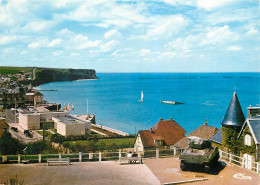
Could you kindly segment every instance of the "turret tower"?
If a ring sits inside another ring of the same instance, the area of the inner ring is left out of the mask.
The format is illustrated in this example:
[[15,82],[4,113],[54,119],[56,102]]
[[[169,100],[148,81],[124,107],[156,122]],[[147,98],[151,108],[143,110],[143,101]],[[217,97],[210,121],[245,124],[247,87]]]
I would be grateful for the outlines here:
[[237,96],[236,91],[233,94],[233,96],[229,106],[227,110],[223,120],[221,124],[222,126],[222,143],[225,148],[229,151],[230,151],[234,154],[238,153],[237,152],[237,137],[241,129],[243,124],[244,124],[245,118]]

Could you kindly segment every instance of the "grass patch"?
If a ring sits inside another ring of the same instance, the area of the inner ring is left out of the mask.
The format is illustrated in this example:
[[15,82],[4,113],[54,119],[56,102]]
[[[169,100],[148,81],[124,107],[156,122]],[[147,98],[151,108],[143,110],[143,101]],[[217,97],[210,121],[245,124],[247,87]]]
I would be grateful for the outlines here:
[[57,129],[53,128],[51,128],[52,131],[56,133],[57,133]]
[[[96,144],[100,144],[103,143],[107,145],[118,144],[116,145],[128,144],[129,142],[133,144],[134,144],[134,139],[136,138],[118,138],[114,139],[98,139],[98,142],[97,140]],[[71,145],[75,145],[79,144],[82,145],[86,145],[90,143],[92,141],[83,140],[80,140],[76,141],[64,141],[66,142],[70,142]]]
[[67,141],[65,141],[63,142],[63,146],[64,146],[71,149],[72,151],[77,152],[82,151],[80,152],[98,151],[109,150],[113,150],[125,148],[132,148],[134,145],[134,139],[136,138],[115,138],[111,139],[107,138],[109,139],[101,139],[88,141],[88,140]]
[[[45,136],[47,137],[51,137],[52,135],[49,131],[45,131]],[[43,136],[43,131],[38,131],[36,132]]]

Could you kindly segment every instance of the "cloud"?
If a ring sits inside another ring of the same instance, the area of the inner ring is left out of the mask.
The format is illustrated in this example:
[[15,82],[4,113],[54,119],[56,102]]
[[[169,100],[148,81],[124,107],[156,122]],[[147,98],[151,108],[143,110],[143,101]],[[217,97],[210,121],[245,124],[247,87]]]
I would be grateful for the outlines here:
[[62,40],[60,39],[54,39],[51,41],[49,41],[49,38],[45,37],[41,37],[43,38],[39,38],[39,39],[32,42],[28,44],[28,48],[32,49],[43,48],[47,48],[57,46],[61,43]]
[[74,42],[74,47],[79,50],[84,49],[95,47],[97,47],[100,43],[100,41],[99,40],[91,41],[88,39],[89,38],[80,34],[79,34],[77,35],[73,38],[72,39],[73,44]]
[[257,29],[253,28],[252,28],[246,32],[246,36],[253,36],[258,34],[259,32]]
[[203,9],[208,10],[208,11],[212,10],[216,8],[222,7],[232,4],[234,4],[242,1],[240,0],[197,0],[197,7]]
[[41,48],[42,47],[46,46],[46,41],[44,40],[38,40],[40,41],[30,42],[32,43],[28,44],[28,48],[33,49]]
[[70,39],[70,38],[75,36],[77,34],[71,31],[67,28],[64,28],[62,29],[59,31],[58,31],[56,35],[59,37],[64,38],[66,38],[64,40]]
[[173,6],[179,6],[183,5],[188,6],[193,6],[198,8],[199,9],[204,9],[208,11],[210,11],[216,8],[218,8],[223,7],[235,4],[242,2],[242,0],[160,0],[163,1],[165,3],[169,4]]
[[14,49],[12,48],[6,48],[2,51],[4,52],[2,53],[9,54],[14,52]]
[[111,50],[115,49],[116,46],[119,45],[120,42],[115,40],[110,40],[112,41],[109,41],[104,44],[100,46],[101,51],[106,52],[111,51]]
[[24,50],[20,52],[20,55],[23,55],[28,54],[28,51]]
[[112,29],[108,31],[104,34],[104,38],[107,39],[113,37],[117,37],[121,36],[120,32],[116,29]]
[[[82,63],[72,64],[75,57],[87,57],[89,61],[93,61],[91,67],[99,66],[109,72],[110,68],[100,61],[109,61],[115,66],[114,71],[121,70],[118,66],[115,59],[126,62],[120,66],[129,69],[128,65],[134,66],[133,61],[143,63],[150,61],[158,63],[168,62],[169,66],[171,62],[182,61],[193,62],[194,58],[207,60],[209,64],[212,60],[216,60],[216,55],[223,57],[230,51],[244,51],[242,52],[234,52],[243,64],[242,56],[248,56],[254,63],[258,62],[255,53],[258,46],[259,30],[259,6],[252,0],[246,2],[241,0],[185,0],[131,1],[84,0],[42,1],[37,2],[28,0],[0,0],[0,33],[1,61],[12,61],[20,61],[21,64],[30,66],[36,56],[37,61],[48,61],[47,65],[60,65],[53,62],[57,57],[61,56],[64,63],[68,61],[67,65],[82,67]],[[143,71],[149,71],[149,65]],[[138,65],[136,72],[140,69]]]
[[207,24],[211,25],[228,24],[233,23],[240,24],[247,23],[249,20],[251,24],[257,24],[259,17],[256,13],[258,10],[258,8],[256,7],[248,7],[246,8],[237,8],[231,9],[230,7],[227,11],[227,9],[220,9],[217,11],[207,13],[207,16],[205,16],[205,20]]
[[234,32],[233,32],[228,28],[230,27],[226,25],[222,27],[219,27],[209,28],[209,30],[205,37],[201,42],[200,44],[203,46],[210,45],[215,45],[220,44],[224,42],[234,41],[238,39],[239,36]]
[[136,23],[142,23],[146,22],[146,17],[140,13],[142,9],[142,3],[137,3],[131,5],[122,3],[118,3],[115,1],[98,0],[94,1],[83,1],[79,2],[77,7],[71,11],[60,14],[58,19],[65,20],[71,20],[83,23],[84,26],[89,26],[93,25],[106,28],[110,26],[114,26],[122,28],[132,25]]
[[71,54],[69,55],[73,57],[80,56],[80,54],[75,52],[71,52],[73,53],[69,53]]
[[240,39],[240,37],[237,33],[230,30],[228,26],[224,26],[222,27],[209,27],[206,29],[197,33],[198,34],[191,34],[186,36],[180,37],[171,41],[167,44],[165,46],[166,49],[171,50],[178,53],[176,56],[180,56],[185,57],[188,53],[190,54],[194,54],[198,53],[202,54],[207,53],[213,51],[220,50],[223,48],[228,48],[228,50],[232,50],[239,49],[238,45],[235,48],[233,44],[231,48],[230,45],[234,43]]
[[29,22],[25,24],[26,25],[21,28],[21,31],[28,33],[33,32],[38,32],[47,31],[51,28],[54,27],[56,23],[53,21],[37,20],[38,21]]
[[60,39],[53,39],[48,45],[49,47],[53,47],[58,45],[63,41]]
[[5,45],[13,42],[17,40],[19,38],[16,36],[7,36],[3,35],[1,36],[0,37],[0,45]]
[[54,56],[59,56],[63,54],[63,51],[57,50],[59,51],[55,51],[51,54]]
[[171,15],[169,16],[161,16],[154,18],[153,19],[153,24],[150,25],[150,30],[149,28],[146,34],[146,35],[141,36],[140,38],[147,39],[158,39],[162,36],[165,37],[169,37],[177,33],[189,24],[189,19],[185,17],[182,15]]
[[240,51],[242,48],[239,46],[230,46],[226,49],[229,51]]
[[147,56],[151,54],[151,50],[143,49],[141,50],[140,51],[139,55],[142,56]]
[[163,2],[169,4],[173,6],[183,5],[196,6],[197,2],[197,0],[162,0]]

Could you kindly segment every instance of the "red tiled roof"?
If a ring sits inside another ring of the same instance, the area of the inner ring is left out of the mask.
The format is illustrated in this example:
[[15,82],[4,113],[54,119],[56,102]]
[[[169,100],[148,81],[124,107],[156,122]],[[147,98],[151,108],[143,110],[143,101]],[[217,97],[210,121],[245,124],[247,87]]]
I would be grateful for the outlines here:
[[156,134],[151,133],[149,130],[141,130],[143,131],[139,131],[139,132],[141,139],[142,142],[144,147],[155,147],[155,144],[153,140],[152,136]]
[[182,148],[183,149],[188,147],[189,141],[187,137],[194,136],[204,139],[209,139],[219,130],[215,127],[214,127],[206,125],[201,125],[200,127],[195,130],[185,137],[183,138],[174,145],[175,146],[179,148]]
[[159,135],[153,134],[152,136],[153,140],[158,140],[156,141],[160,140],[164,140],[164,138],[163,137]]
[[158,122],[151,128],[152,132],[149,130],[138,131],[141,137],[141,138],[144,147],[155,147],[155,145],[154,140],[164,140],[165,144],[168,145],[172,145],[174,144],[184,137],[184,135],[186,132],[180,125],[173,120],[161,120]]

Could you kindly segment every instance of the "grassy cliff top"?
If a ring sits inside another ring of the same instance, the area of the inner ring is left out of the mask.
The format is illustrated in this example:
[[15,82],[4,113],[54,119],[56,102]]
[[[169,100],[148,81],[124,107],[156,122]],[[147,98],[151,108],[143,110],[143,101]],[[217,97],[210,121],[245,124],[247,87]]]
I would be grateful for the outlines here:
[[19,73],[20,71],[31,72],[33,71],[34,67],[18,67],[4,66],[0,66],[0,75],[15,74]]

